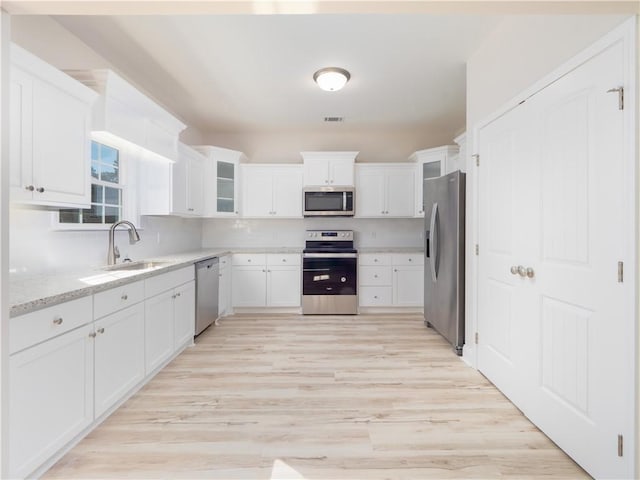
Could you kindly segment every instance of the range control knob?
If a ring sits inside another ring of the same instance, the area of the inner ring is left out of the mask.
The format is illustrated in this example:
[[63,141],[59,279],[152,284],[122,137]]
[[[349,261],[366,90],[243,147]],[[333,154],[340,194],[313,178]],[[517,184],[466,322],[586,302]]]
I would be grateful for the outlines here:
[[341,282],[344,283],[347,281],[346,277],[341,277]]

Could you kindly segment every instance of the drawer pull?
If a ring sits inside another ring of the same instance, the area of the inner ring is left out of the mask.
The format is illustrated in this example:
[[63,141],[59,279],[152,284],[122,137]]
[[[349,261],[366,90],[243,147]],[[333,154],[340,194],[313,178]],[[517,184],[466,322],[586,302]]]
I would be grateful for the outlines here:
[[251,261],[251,259],[247,259],[247,262],[250,263]]
[[409,258],[408,261],[411,262],[412,262],[412,258]]
[[42,187],[38,187],[40,188],[36,188],[36,191],[39,193],[44,193],[45,189]]
[[374,262],[378,262],[378,259],[376,258],[375,257]]
[[102,327],[98,329],[97,332],[97,333],[102,334],[104,333],[105,329]]
[[54,319],[53,322],[54,325],[61,325],[63,322],[63,318],[61,317]]
[[374,274],[374,278],[378,278],[378,275],[376,274]]
[[176,292],[176,297],[180,297],[181,295],[181,294],[179,291],[177,294]]
[[128,296],[127,294],[123,294],[121,297],[122,300],[124,301],[128,300]]
[[374,299],[378,299],[378,296],[376,295],[374,295]]
[[286,263],[288,261],[285,259],[281,259],[283,260],[281,261]]

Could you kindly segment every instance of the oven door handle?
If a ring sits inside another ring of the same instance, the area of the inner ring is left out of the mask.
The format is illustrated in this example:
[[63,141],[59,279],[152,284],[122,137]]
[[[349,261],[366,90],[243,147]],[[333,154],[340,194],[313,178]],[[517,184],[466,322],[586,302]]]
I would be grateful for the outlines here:
[[303,258],[357,258],[357,253],[303,253]]
[[302,270],[305,272],[327,272],[332,270],[329,268],[312,269],[308,269],[306,268]]

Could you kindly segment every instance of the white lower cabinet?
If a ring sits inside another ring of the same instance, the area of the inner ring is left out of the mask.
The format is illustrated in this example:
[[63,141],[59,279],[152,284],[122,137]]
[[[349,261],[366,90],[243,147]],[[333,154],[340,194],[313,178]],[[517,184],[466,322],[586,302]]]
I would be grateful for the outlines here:
[[234,254],[233,259],[232,301],[233,307],[299,307],[301,303],[301,285],[300,254]]
[[145,375],[144,352],[144,324],[145,312],[143,303],[139,303],[98,320],[94,323],[95,343],[94,351],[95,373],[95,418],[99,417],[115,404],[127,393],[143,380]]
[[359,256],[359,304],[363,307],[423,307],[424,261],[422,253],[403,254],[375,253],[364,253]]
[[222,317],[231,314],[232,308],[231,309],[232,302],[231,298],[232,286],[232,282],[231,255],[221,256],[219,260],[219,316]]
[[145,287],[148,295],[153,295],[145,301],[145,369],[147,376],[162,365],[181,347],[192,341],[195,327],[195,294],[194,267],[192,266],[161,275],[145,280]]
[[91,424],[94,418],[93,392],[94,386],[93,354],[94,342],[90,334],[94,331],[91,323],[12,355],[9,360],[9,478],[23,478],[29,475],[65,445]]

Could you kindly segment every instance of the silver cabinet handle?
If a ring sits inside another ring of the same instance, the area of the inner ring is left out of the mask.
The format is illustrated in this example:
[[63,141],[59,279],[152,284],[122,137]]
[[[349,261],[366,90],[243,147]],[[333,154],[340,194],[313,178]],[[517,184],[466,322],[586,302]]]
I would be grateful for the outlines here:
[[396,269],[394,269],[394,272],[398,272],[398,270]]
[[38,187],[40,188],[36,188],[36,191],[39,193],[44,193],[45,189],[42,187]]
[[378,275],[376,274],[374,274],[374,278],[378,278]]
[[266,273],[266,270],[264,269],[261,271],[264,273]]
[[91,338],[95,338],[97,334],[94,332],[92,332],[87,335]]
[[176,297],[180,297],[181,295],[181,294],[179,291],[177,294],[176,292]]
[[518,267],[518,274],[522,277],[528,276],[527,275],[526,269],[524,266],[520,265]]
[[104,333],[105,329],[102,327],[98,329],[97,332],[97,333],[102,334]]
[[121,300],[125,300],[124,301],[128,300],[128,295],[126,294],[124,294],[121,296]]
[[535,275],[534,269],[530,267],[526,268],[526,276],[529,278],[533,278]]
[[374,262],[378,262],[378,259],[376,258],[375,257]]
[[411,262],[412,262],[412,258],[409,258],[408,261]]
[[63,322],[63,318],[61,317],[59,317],[55,319],[54,318],[53,323],[55,325],[61,325]]
[[376,295],[374,295],[374,299],[378,299],[378,296]]
[[29,185],[24,188],[28,191],[29,191],[33,192],[35,189],[36,188],[32,185]]
[[517,266],[511,266],[510,269],[510,273],[513,275],[517,275],[519,267]]

